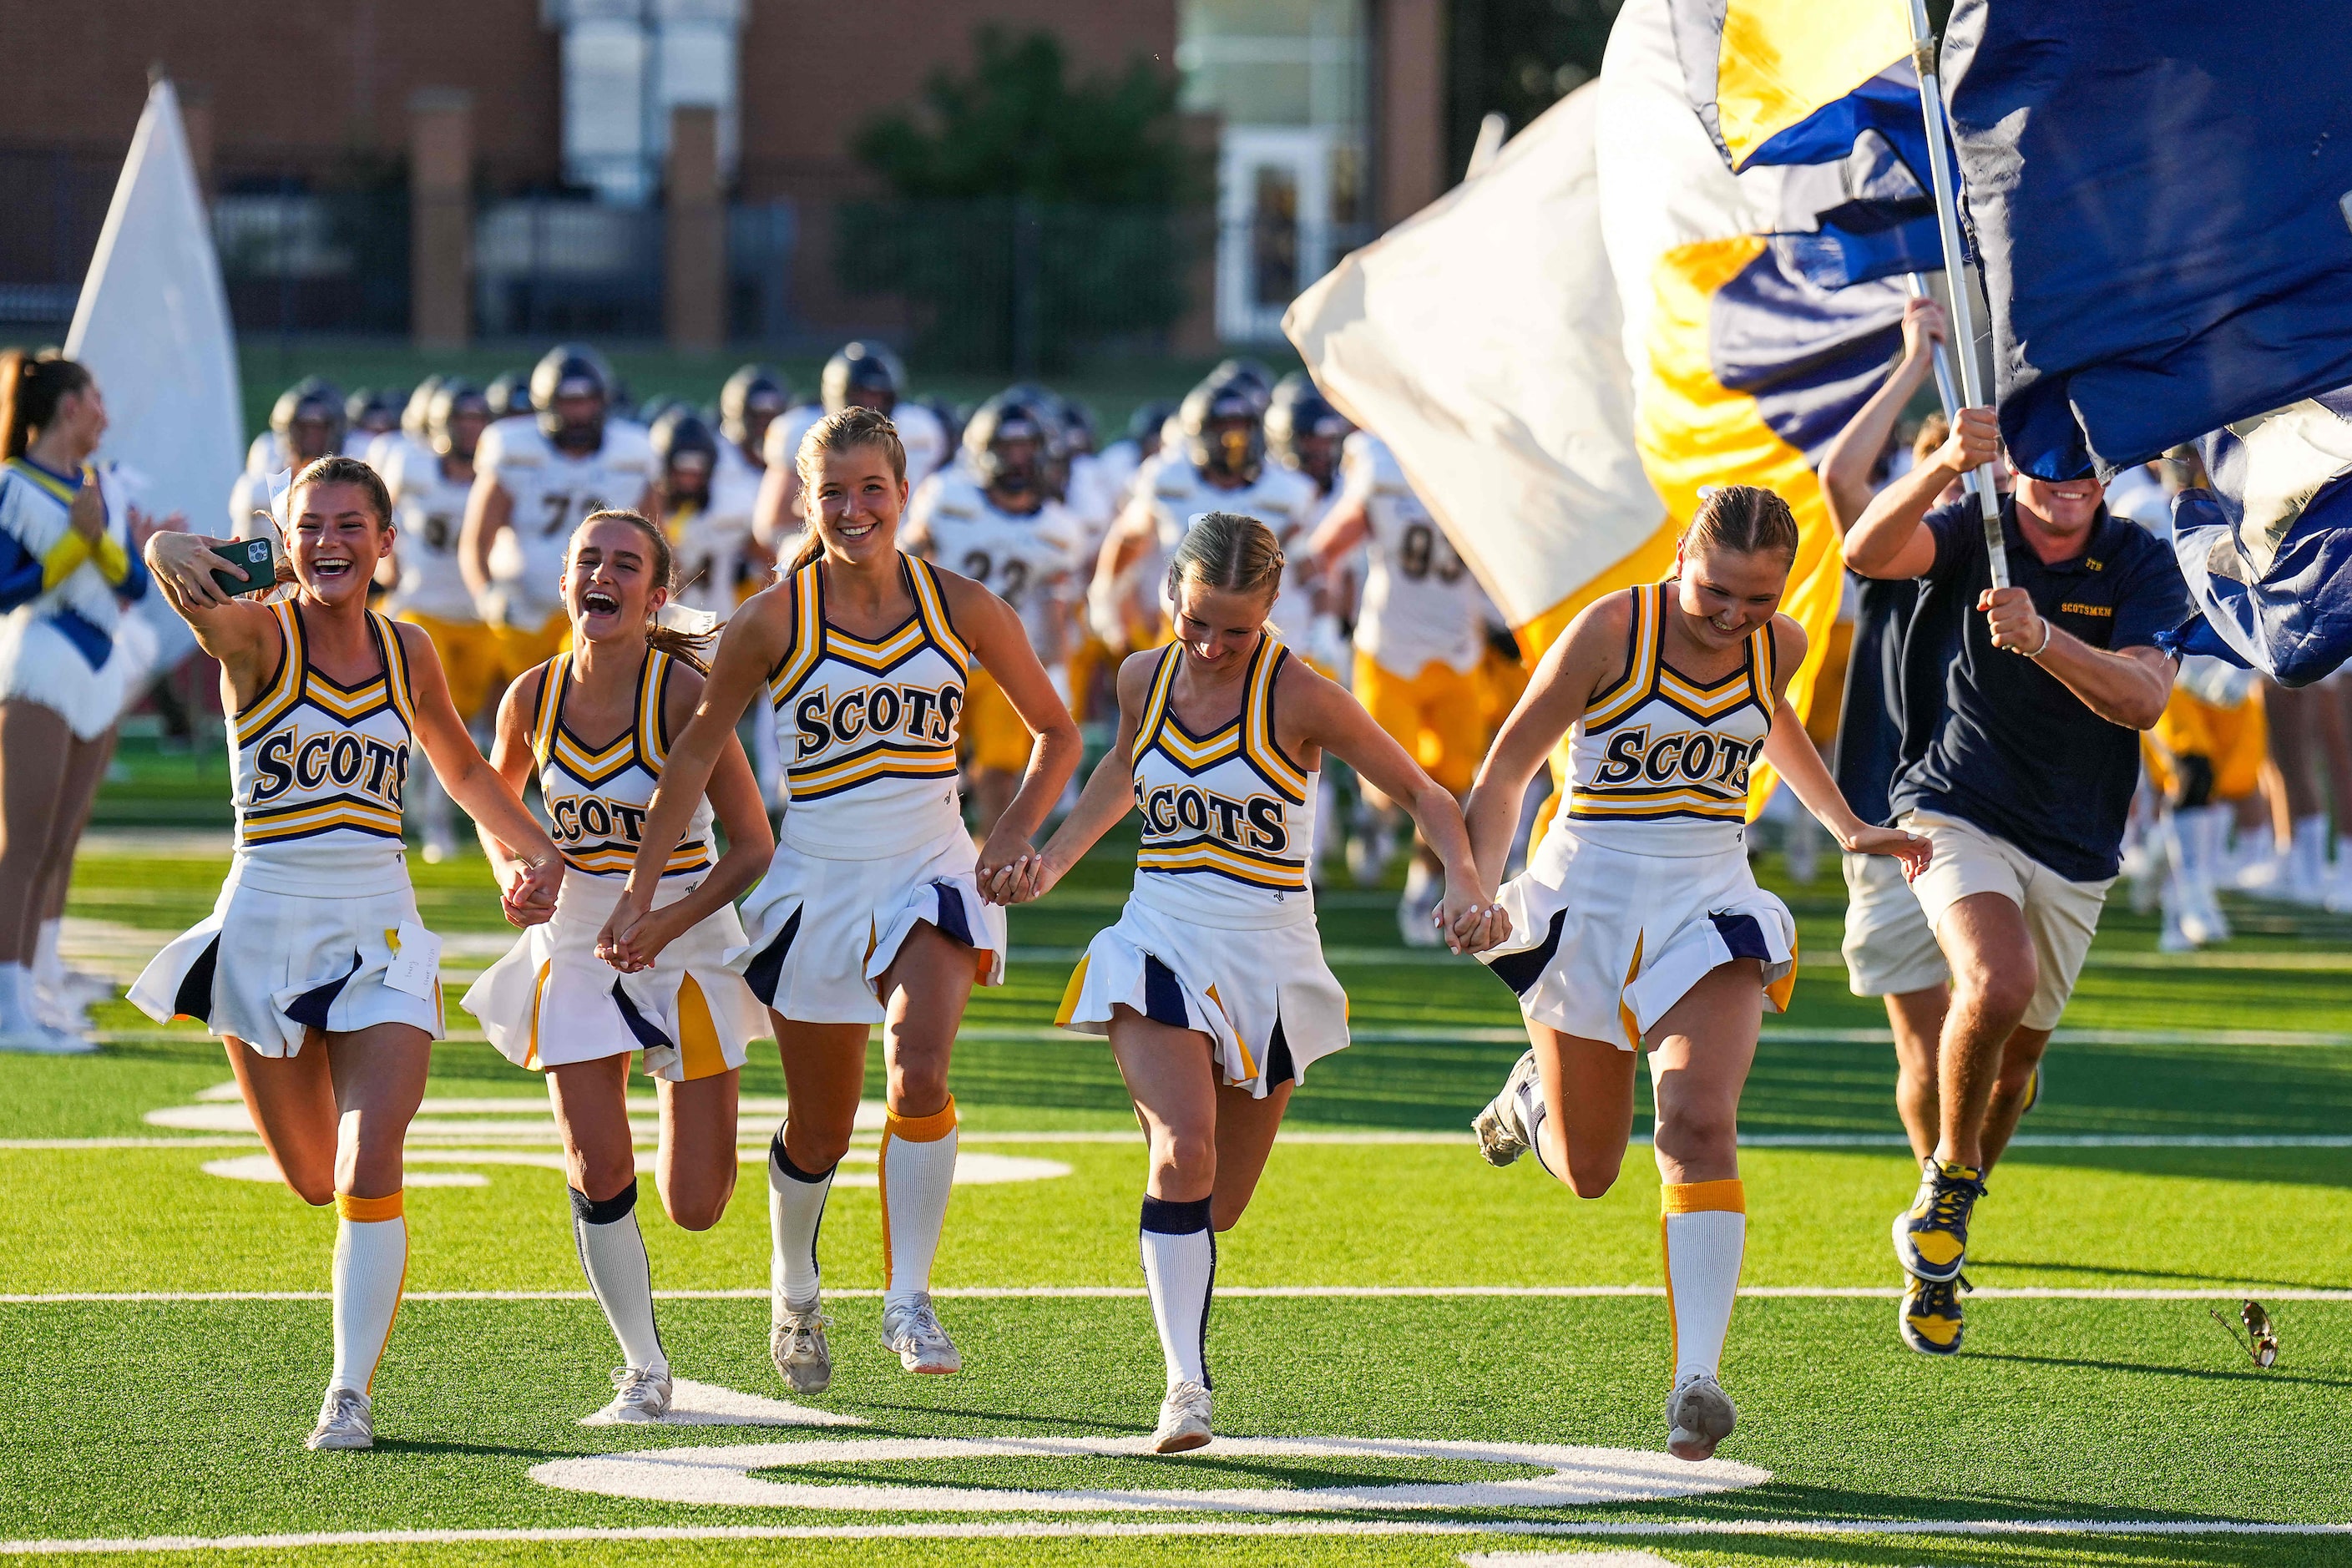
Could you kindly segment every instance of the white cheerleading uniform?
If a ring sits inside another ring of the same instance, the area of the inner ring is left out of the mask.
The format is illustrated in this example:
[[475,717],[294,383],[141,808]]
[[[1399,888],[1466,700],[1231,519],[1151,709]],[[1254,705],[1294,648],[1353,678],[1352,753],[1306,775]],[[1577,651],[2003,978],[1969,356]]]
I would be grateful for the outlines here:
[[[110,474],[89,469],[75,478],[62,478],[21,457],[0,463],[0,700],[25,700],[55,710],[81,741],[96,741],[116,722],[135,679],[149,668],[153,645],[125,626],[122,607],[149,592],[149,574],[128,534],[128,507]],[[111,581],[99,552],[85,552],[80,562],[51,585],[44,564],[71,532],[70,510],[80,484],[97,484],[105,513],[103,556],[120,572]]]
[[1780,900],[1757,886],[1743,844],[1748,773],[1769,734],[1775,699],[1774,651],[1769,623],[1750,637],[1743,667],[1713,686],[1699,686],[1664,663],[1662,647],[1673,583],[1635,587],[1627,672],[1594,699],[1569,735],[1572,772],[1568,801],[1522,875],[1505,885],[1497,899],[1513,923],[1507,945],[1477,955],[1517,994],[1525,1016],[1568,1033],[1637,1049],[1656,1022],[1709,971],[1738,957],[1759,962],[1769,1006],[1784,1011],[1794,984],[1798,943],[1793,919]]
[[484,617],[523,631],[539,632],[563,614],[560,582],[570,538],[583,518],[599,510],[638,508],[655,472],[655,458],[642,426],[608,419],[597,451],[577,458],[560,449],[530,419],[511,418],[494,423],[484,434],[476,455],[477,475],[499,483],[512,500],[510,522],[491,546],[488,563],[491,589]]
[[879,1023],[885,1018],[877,984],[917,925],[926,923],[973,952],[980,984],[1001,984],[1006,946],[1004,911],[982,900],[976,882],[977,855],[959,809],[957,744],[972,658],[953,629],[932,567],[901,553],[900,568],[918,612],[891,634],[870,643],[827,623],[822,561],[804,565],[793,580],[794,631],[790,651],[769,677],[789,795],[774,860],[741,907],[750,941],[728,959],[762,1002],[784,1018],[811,1023]]
[[393,502],[396,581],[384,606],[388,614],[463,623],[478,619],[478,611],[459,565],[458,546],[473,480],[446,478],[440,457],[413,440],[395,435],[378,438],[384,460],[378,469]]
[[299,599],[271,604],[282,635],[281,662],[264,691],[233,719],[236,855],[213,915],[159,952],[131,989],[129,999],[157,1022],[188,1016],[270,1058],[296,1055],[310,1029],[341,1034],[384,1023],[406,1024],[441,1038],[444,1021],[436,977],[419,996],[386,984],[404,926],[423,931],[405,865],[400,822],[415,717],[406,658],[394,622],[372,611],[367,619],[384,669],[356,687],[345,688],[310,666]]
[[[551,920],[531,928],[469,988],[460,1005],[480,1020],[490,1041],[509,1060],[535,1070],[643,1050],[647,1074],[678,1082],[710,1077],[742,1066],[751,1041],[766,1034],[766,1016],[740,975],[725,967],[725,955],[745,941],[734,910],[721,907],[668,944],[650,970],[624,975],[594,954],[596,938],[623,892],[667,752],[666,695],[677,660],[658,649],[648,649],[638,676],[635,719],[629,730],[599,751],[591,748],[564,725],[563,708],[571,656],[561,655],[542,665],[530,741],[552,837],[567,870]],[[667,863],[653,901],[657,909],[692,893],[710,869],[711,808],[703,799]]]
[[1065,1028],[1108,1036],[1115,1007],[1125,1005],[1153,1021],[1210,1037],[1223,1081],[1259,1097],[1349,1043],[1346,996],[1322,957],[1307,860],[1313,839],[1317,776],[1284,753],[1275,732],[1275,689],[1289,651],[1268,631],[1250,658],[1242,714],[1213,736],[1193,736],[1171,712],[1171,690],[1184,649],[1173,644],[1160,653],[1132,750],[1133,787],[1143,832],[1133,891],[1117,924],[1097,934],[1069,981],[1055,1022]]
[[1411,680],[1434,662],[1464,676],[1477,670],[1485,654],[1486,595],[1410,485],[1389,448],[1367,430],[1349,434],[1344,446],[1339,494],[1363,504],[1368,530],[1368,562],[1354,637],[1355,648],[1386,671]]

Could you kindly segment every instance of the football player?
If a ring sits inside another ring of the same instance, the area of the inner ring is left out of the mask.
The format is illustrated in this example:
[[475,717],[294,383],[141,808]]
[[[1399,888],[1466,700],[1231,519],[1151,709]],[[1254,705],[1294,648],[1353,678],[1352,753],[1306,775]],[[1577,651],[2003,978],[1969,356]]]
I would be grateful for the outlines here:
[[853,341],[834,355],[821,373],[821,406],[794,408],[768,426],[763,446],[765,470],[754,514],[756,537],[780,558],[801,528],[796,459],[802,438],[821,418],[852,405],[874,409],[891,418],[905,451],[908,483],[918,486],[947,459],[945,427],[929,407],[906,396],[906,374],[896,355],[881,344]]
[[309,376],[289,386],[274,404],[268,430],[257,437],[248,451],[247,469],[233,487],[229,506],[232,538],[246,539],[268,536],[277,531],[270,518],[269,478],[286,470],[299,471],[311,461],[341,451],[346,431],[344,398],[339,390],[320,377]]
[[559,652],[569,626],[560,596],[564,554],[571,534],[591,511],[616,509],[652,510],[653,456],[642,427],[610,417],[614,380],[603,356],[582,345],[563,344],[549,351],[531,373],[530,391],[534,417],[493,423],[479,445],[460,548],[461,566],[485,621],[496,628],[500,652],[499,684]]

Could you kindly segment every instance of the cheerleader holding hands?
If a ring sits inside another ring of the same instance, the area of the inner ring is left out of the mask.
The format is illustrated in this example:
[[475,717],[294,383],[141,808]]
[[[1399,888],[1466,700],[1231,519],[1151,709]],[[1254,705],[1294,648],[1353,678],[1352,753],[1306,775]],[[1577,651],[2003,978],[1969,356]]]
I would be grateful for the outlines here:
[[[1006,943],[1004,912],[981,897],[982,868],[1018,863],[1078,761],[1080,739],[1013,610],[977,583],[906,554],[898,542],[908,493],[906,452],[889,418],[855,405],[826,416],[803,437],[796,457],[808,541],[780,581],[745,604],[727,624],[694,717],[674,745],[625,889],[599,937],[598,953],[626,973],[656,963],[673,935],[652,895],[740,719],[755,697],[774,706],[790,795],[769,871],[742,906],[749,941],[727,960],[770,1011],[788,1085],[789,1114],[771,1144],[772,1358],[793,1393],[819,1393],[832,1379],[814,1248],[827,1195],[856,1125],[871,1026],[883,1024],[887,1080],[880,1176],[886,1276],[881,1340],[908,1373],[953,1373],[961,1359],[933,1310],[929,1287],[955,1166],[957,1118],[947,1079],[951,1046],[973,984],[1001,984]],[[973,666],[985,667],[1032,734],[1031,756],[1018,791],[977,853],[963,825],[957,788],[957,738]]]
[[367,585],[394,546],[388,494],[373,469],[355,458],[331,456],[304,467],[286,494],[281,583],[290,566],[293,593],[270,602],[232,596],[215,578],[217,540],[159,531],[145,547],[154,579],[222,669],[223,700],[233,729],[236,854],[212,917],[164,947],[134,984],[129,998],[157,1022],[190,1016],[221,1037],[253,1123],[289,1185],[309,1204],[334,1204],[340,1215],[332,1274],[334,1369],[310,1448],[372,1447],[371,1383],[400,1300],[409,1251],[403,1206],[403,1142],[425,1090],[432,1042],[444,1035],[436,938],[420,922],[400,833],[411,742],[420,742],[451,798],[517,851],[500,896],[511,920],[545,919],[563,877],[558,851],[513,792],[483,760],[451,703],[442,668],[423,627],[396,624],[367,608]]
[[[648,1263],[635,1210],[638,1190],[626,1096],[631,1055],[640,1050],[656,1084],[661,1121],[656,1177],[664,1207],[675,1223],[698,1232],[717,1224],[735,1187],[738,1080],[750,1041],[766,1033],[764,1011],[722,957],[745,941],[732,901],[768,863],[773,842],[760,791],[739,743],[729,734],[677,847],[668,855],[641,929],[659,950],[656,963],[624,976],[596,955],[596,934],[618,900],[673,735],[685,728],[704,689],[697,639],[656,623],[676,587],[672,552],[663,531],[635,511],[593,512],[572,535],[561,584],[572,648],[520,675],[501,701],[491,764],[518,794],[535,772],[568,873],[556,906],[508,910],[525,935],[468,990],[462,1003],[509,1060],[543,1073],[565,1147],[576,1254],[625,1358],[613,1374],[614,1399],[583,1425],[657,1421],[669,1412],[673,1380],[656,1321]],[[517,853],[485,827],[483,846],[502,883],[512,875]],[[712,863],[712,804],[727,834],[727,852]]]
[[1198,1448],[1213,1438],[1205,1335],[1219,1233],[1237,1224],[1262,1174],[1287,1101],[1308,1064],[1348,1045],[1347,1000],[1321,954],[1308,867],[1319,762],[1327,750],[1409,811],[1445,869],[1435,922],[1454,952],[1473,952],[1507,937],[1509,921],[1486,889],[1458,805],[1344,689],[1292,656],[1265,625],[1281,584],[1285,557],[1264,522],[1214,511],[1193,519],[1169,568],[1177,642],[1128,658],[1118,670],[1119,737],[1044,851],[999,866],[982,880],[991,899],[1011,904],[1042,897],[1134,805],[1144,820],[1134,891],[1117,924],[1096,936],[1069,983],[1056,1023],[1108,1037],[1150,1142],[1139,1245],[1168,1380],[1152,1447],[1162,1454]]

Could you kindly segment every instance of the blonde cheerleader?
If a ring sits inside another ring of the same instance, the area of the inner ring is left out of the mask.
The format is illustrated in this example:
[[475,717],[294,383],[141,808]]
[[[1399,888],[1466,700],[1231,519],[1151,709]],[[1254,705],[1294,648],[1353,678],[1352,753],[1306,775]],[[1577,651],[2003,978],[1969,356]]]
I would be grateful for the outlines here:
[[1005,866],[986,885],[992,896],[1014,903],[1042,896],[1134,806],[1143,821],[1134,891],[1117,924],[1096,936],[1069,983],[1056,1022],[1108,1037],[1150,1142],[1139,1245],[1169,1383],[1152,1444],[1161,1453],[1195,1449],[1212,1439],[1205,1333],[1219,1233],[1237,1225],[1262,1173],[1289,1096],[1310,1063],[1348,1045],[1346,997],[1322,958],[1308,868],[1318,771],[1327,752],[1408,807],[1442,858],[1447,881],[1437,916],[1455,951],[1472,951],[1502,934],[1480,882],[1458,806],[1348,693],[1291,654],[1266,626],[1282,583],[1284,557],[1265,523],[1227,512],[1195,517],[1175,550],[1169,574],[1176,642],[1125,659],[1117,677],[1121,715],[1118,743],[1093,773],[1076,808],[1035,860]]
[[[947,1079],[950,1047],[972,985],[1001,983],[1005,944],[1004,914],[980,896],[978,868],[1027,863],[1033,836],[1077,762],[1079,737],[1013,610],[977,583],[904,553],[898,530],[908,494],[905,451],[887,416],[854,405],[824,417],[802,439],[797,458],[809,537],[792,569],[729,620],[693,721],[674,743],[626,889],[605,928],[604,953],[627,973],[655,962],[673,934],[652,909],[655,890],[744,710],[761,694],[774,707],[790,795],[772,865],[742,907],[750,940],[730,961],[771,1011],[792,1104],[771,1149],[772,1354],[790,1388],[810,1394],[829,1384],[832,1363],[820,1309],[815,1240],[835,1167],[847,1150],[863,1085],[870,1026],[885,1024],[887,1115],[879,1168],[887,1268],[881,1339],[909,1373],[952,1373],[961,1358],[932,1309],[929,1285],[956,1159],[956,1113]],[[963,828],[956,779],[960,721],[974,666],[985,666],[1034,738],[1022,784],[979,852]]]
[[[723,956],[745,942],[732,902],[765,866],[774,845],[757,784],[730,735],[680,842],[663,866],[644,930],[661,940],[656,963],[625,977],[595,954],[596,935],[621,895],[674,734],[685,728],[704,686],[692,639],[655,623],[676,586],[670,544],[656,525],[635,511],[603,511],[587,517],[571,538],[562,587],[572,647],[517,679],[501,703],[491,764],[518,794],[534,772],[568,873],[559,902],[470,988],[462,1002],[509,1060],[544,1074],[566,1150],[574,1238],[582,1267],[624,1352],[612,1402],[584,1424],[656,1421],[667,1414],[673,1391],[667,1358],[656,1325],[648,1263],[635,1212],[638,1189],[625,1098],[631,1054],[641,1051],[660,1100],[659,1191],[668,1216],[688,1230],[708,1230],[722,1215],[735,1184],[738,1078],[751,1039],[765,1033],[765,1013]],[[514,854],[487,831],[483,845],[503,881]],[[713,860],[711,801],[727,833],[727,853]]]
[[1663,1239],[1675,1370],[1666,1407],[1669,1452],[1694,1462],[1712,1456],[1737,1416],[1717,1377],[1744,1247],[1746,1215],[1736,1149],[1736,1115],[1766,1005],[1784,1010],[1795,980],[1796,931],[1786,906],[1753,880],[1743,843],[1749,768],[1763,757],[1850,852],[1896,856],[1914,876],[1927,863],[1927,839],[1863,824],[1844,802],[1783,691],[1805,653],[1802,629],[1777,612],[1799,542],[1790,507],[1768,489],[1734,484],[1714,489],[1680,541],[1675,578],[1607,596],[1580,614],[1546,654],[1484,763],[1466,813],[1480,863],[1498,863],[1508,847],[1528,781],[1565,734],[1574,765],[1568,800],[1524,872],[1501,889],[1513,936],[1481,957],[1517,993],[1533,1045],[1475,1123],[1485,1158],[1500,1166],[1532,1150],[1544,1169],[1582,1197],[1599,1197],[1613,1184],[1631,1135],[1636,1054],[1647,1046],[1656,1108],[1654,1151],[1663,1183]]
[[254,1125],[289,1187],[311,1205],[335,1204],[340,1217],[332,1278],[334,1366],[310,1448],[373,1447],[372,1381],[401,1297],[408,1254],[402,1191],[404,1135],[424,1093],[431,1043],[444,1033],[436,938],[420,921],[407,874],[400,826],[412,741],[421,743],[453,800],[518,852],[501,894],[509,919],[525,924],[552,907],[563,870],[554,846],[473,746],[425,628],[395,623],[367,608],[367,586],[394,549],[390,498],[373,468],[338,456],[306,466],[285,496],[284,542],[294,591],[270,603],[231,597],[215,579],[217,541],[163,531],[146,546],[155,578],[221,670],[233,739],[236,854],[212,917],[164,947],[134,984],[130,998],[154,1020],[194,1017],[222,1039]]

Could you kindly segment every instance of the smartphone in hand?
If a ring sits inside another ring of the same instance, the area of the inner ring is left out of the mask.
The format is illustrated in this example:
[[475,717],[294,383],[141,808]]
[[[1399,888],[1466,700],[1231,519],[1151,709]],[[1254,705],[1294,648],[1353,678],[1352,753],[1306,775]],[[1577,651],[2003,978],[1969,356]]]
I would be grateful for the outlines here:
[[227,569],[215,568],[211,574],[222,589],[234,596],[268,591],[276,584],[276,564],[272,542],[265,537],[231,542],[215,546],[213,552],[227,563]]

